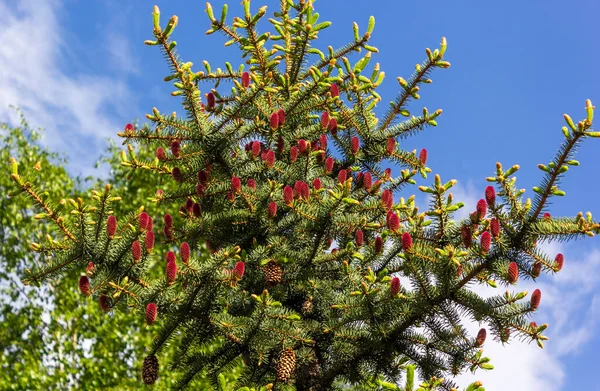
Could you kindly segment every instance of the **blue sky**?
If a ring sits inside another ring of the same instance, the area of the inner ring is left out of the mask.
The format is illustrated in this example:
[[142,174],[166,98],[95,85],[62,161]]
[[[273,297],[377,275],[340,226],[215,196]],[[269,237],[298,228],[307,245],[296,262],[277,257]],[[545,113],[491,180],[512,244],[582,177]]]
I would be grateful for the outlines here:
[[[429,166],[445,180],[452,178],[460,180],[455,196],[465,198],[471,209],[486,185],[484,178],[493,173],[496,160],[507,166],[520,163],[519,185],[530,190],[541,176],[536,164],[549,162],[562,139],[563,112],[578,120],[584,117],[585,98],[600,105],[600,44],[597,27],[600,5],[597,0],[557,1],[412,1],[318,0],[315,5],[323,20],[332,20],[334,26],[320,34],[321,48],[341,46],[352,38],[352,21],[365,28],[370,14],[377,20],[372,42],[380,51],[371,62],[379,62],[387,77],[379,93],[384,99],[378,110],[382,113],[397,91],[396,76],[410,76],[415,63],[423,61],[426,47],[436,48],[442,36],[448,37],[447,57],[453,67],[433,73],[433,83],[422,90],[422,99],[410,107],[419,113],[422,106],[445,110],[437,126],[405,142],[406,149],[429,149]],[[0,38],[4,44],[0,48],[0,120],[16,120],[10,104],[21,107],[32,126],[46,128],[46,141],[51,148],[69,153],[73,173],[94,174],[93,164],[111,137],[129,121],[143,117],[154,105],[164,112],[180,111],[178,99],[170,97],[171,86],[161,80],[168,73],[159,51],[141,43],[151,37],[152,1],[0,0]],[[466,376],[467,380],[482,379],[489,390],[522,389],[569,390],[593,384],[594,351],[600,349],[600,337],[593,333],[600,320],[600,284],[595,277],[600,275],[600,242],[595,238],[584,242],[548,245],[549,253],[565,252],[566,267],[558,276],[539,279],[544,295],[537,323],[550,322],[550,340],[543,351],[532,345],[514,343],[502,350],[492,344],[486,348],[497,368],[494,372]],[[182,57],[199,67],[205,58],[216,68],[229,61],[237,65],[239,57],[234,48],[224,48],[222,37],[203,34],[209,26],[202,1],[157,0],[165,22],[170,15],[177,14],[181,23],[174,34]],[[578,157],[583,166],[572,169],[563,185],[568,197],[556,200],[550,210],[553,215],[570,215],[589,210],[600,216],[598,174],[600,141],[590,140],[581,148]],[[239,0],[230,1],[230,18],[242,12]],[[271,0],[254,1],[253,10],[266,3],[272,12],[278,2]],[[224,1],[213,1],[216,10]],[[523,289],[533,290],[532,285],[522,284]]]

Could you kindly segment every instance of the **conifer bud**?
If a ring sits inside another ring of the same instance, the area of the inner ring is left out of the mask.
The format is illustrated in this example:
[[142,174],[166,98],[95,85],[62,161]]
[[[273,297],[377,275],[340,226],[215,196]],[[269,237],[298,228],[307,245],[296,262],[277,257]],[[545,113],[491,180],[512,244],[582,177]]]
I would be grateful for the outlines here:
[[283,191],[283,195],[284,201],[287,205],[291,205],[293,201],[294,195],[293,189],[288,185],[287,187],[286,185]]
[[535,262],[532,267],[531,274],[533,278],[538,278],[541,273],[542,264],[539,262]]
[[183,181],[183,175],[179,167],[174,167],[172,170],[172,175],[173,179],[177,182],[179,182]]
[[317,190],[321,189],[322,184],[320,179],[319,178],[315,178],[313,181],[313,187],[316,191]]
[[339,89],[338,85],[334,83],[335,84],[331,84],[330,89],[330,93],[332,98],[333,97],[334,98],[339,96]]
[[284,140],[280,135],[277,142],[277,149],[279,154],[282,154],[285,146],[285,144]]
[[428,151],[425,149],[420,150],[419,159],[422,165],[425,165],[427,161],[428,155]]
[[551,219],[551,214],[547,212],[546,211],[543,215],[543,218],[546,219]]
[[158,147],[156,150],[156,158],[161,161],[166,159],[166,155],[165,151],[162,147]]
[[362,176],[363,188],[368,191],[371,189],[372,185],[372,176],[370,172],[367,172]]
[[91,289],[90,282],[88,276],[85,275],[80,277],[79,284],[79,289],[81,293],[85,296],[90,296],[91,294]]
[[338,128],[337,120],[335,118],[331,118],[329,122],[328,128],[329,130],[333,136],[336,136]]
[[344,183],[346,181],[347,177],[347,171],[345,170],[340,170],[338,174],[338,182],[340,183]]
[[351,151],[353,155],[356,155],[358,153],[360,146],[360,142],[358,137],[354,136],[351,140]]
[[359,247],[363,246],[364,242],[364,238],[363,231],[360,229],[358,229],[355,234],[355,241],[358,247]]
[[329,113],[327,112],[323,112],[320,119],[320,124],[323,129],[327,129],[330,120]]
[[280,127],[283,127],[285,123],[286,119],[286,115],[284,110],[283,109],[279,109],[278,114],[278,123]]
[[301,152],[299,153],[305,154],[307,151],[307,144],[306,140],[302,139],[298,141],[297,146],[298,144],[298,150]]
[[392,190],[387,189],[383,191],[381,196],[383,205],[386,210],[390,210],[393,204],[393,195],[391,191]]
[[329,157],[325,160],[325,169],[326,173],[331,173],[333,169],[334,163],[333,158]]
[[556,255],[555,260],[555,267],[556,271],[560,271],[563,267],[564,263],[564,258],[563,254],[560,253]]
[[275,112],[271,114],[270,119],[270,127],[272,130],[276,130],[278,128],[279,124],[279,117],[277,112]]
[[533,322],[530,322],[530,328],[535,329],[539,328],[538,327],[537,323],[535,321],[531,321]]
[[492,206],[495,204],[496,196],[495,190],[493,186],[487,186],[485,190],[485,199],[487,203],[487,205]]
[[470,227],[466,225],[463,225],[461,229],[461,234],[463,245],[468,248],[472,245],[472,232]]
[[266,152],[265,158],[264,160],[265,162],[269,168],[273,166],[275,161],[275,155],[273,151],[271,150],[270,150]]
[[250,84],[250,76],[248,72],[243,72],[242,75],[241,79],[241,83],[243,88],[248,88]]
[[207,103],[206,108],[209,110],[215,109],[214,108],[216,104],[215,100],[215,96],[213,92],[209,92],[206,96],[207,100]]
[[394,138],[390,138],[387,140],[386,151],[388,155],[394,154],[393,153],[395,149],[396,143]]
[[509,283],[513,284],[517,282],[519,275],[518,267],[516,263],[514,262],[510,262],[508,269],[508,279]]
[[478,333],[476,339],[476,346],[482,346],[485,342],[487,334],[486,329],[482,328],[481,328]]
[[107,231],[107,235],[112,238],[116,233],[117,229],[117,221],[115,216],[114,215],[110,215],[107,220],[107,225],[106,223]]
[[147,229],[148,222],[150,217],[146,212],[142,212],[139,216],[138,220],[139,222],[139,227],[142,231],[143,230]]
[[379,236],[377,236],[375,240],[375,246],[374,244],[376,254],[380,254],[383,248],[383,241],[381,237]]
[[251,150],[254,157],[256,157],[260,154],[261,150],[261,144],[259,141],[255,141],[251,143]]
[[200,170],[198,173],[198,182],[202,184],[206,184],[208,180],[209,176],[208,172],[205,170]]
[[201,205],[198,203],[194,203],[192,207],[192,212],[194,216],[195,217],[200,217],[202,212]]
[[408,233],[403,233],[402,236],[402,246],[404,250],[409,250],[412,248],[413,242],[411,235]]
[[486,231],[481,234],[480,243],[481,248],[484,253],[488,252],[491,246],[491,237],[490,232]]
[[180,247],[180,253],[182,261],[182,262],[187,264],[189,261],[191,250],[189,244],[186,242],[182,242],[181,246]]
[[179,142],[177,141],[173,141],[170,146],[171,152],[174,157],[178,158],[180,155],[181,147]]
[[268,214],[270,218],[275,217],[275,216],[277,212],[277,204],[273,201],[269,203],[268,208]]
[[[400,224],[399,217],[394,213],[390,211],[391,212],[388,216],[388,228],[393,232],[397,232],[400,228]],[[404,247],[404,237],[402,241],[403,249]]]
[[163,218],[165,228],[166,227],[171,228],[173,225],[173,217],[169,214],[165,214]]
[[86,274],[88,277],[92,277],[95,275],[96,269],[95,265],[93,262],[89,262],[86,268]]
[[242,278],[245,272],[245,266],[244,262],[240,261],[239,261],[235,264],[234,269],[234,273],[237,278],[240,279]]
[[256,190],[257,184],[256,186],[256,181],[253,179],[251,178],[247,180],[247,184],[246,185],[251,188],[255,190]]
[[326,134],[321,134],[319,138],[320,148],[324,150],[327,148],[327,138]]
[[241,182],[239,178],[235,176],[233,176],[231,180],[231,191],[234,193],[236,193],[240,191],[241,189]]
[[152,231],[148,231],[146,234],[145,239],[145,247],[147,251],[151,251],[153,249],[155,241],[155,236],[153,232]]
[[297,147],[296,146],[292,146],[290,150],[290,159],[291,163],[292,163],[296,162],[298,155],[299,151]]
[[493,237],[496,238],[499,236],[500,232],[500,227],[499,220],[495,218],[494,217],[491,221],[490,226],[490,230]]
[[146,324],[151,325],[156,321],[157,315],[157,307],[155,303],[150,303],[146,306],[145,315]]
[[136,241],[133,242],[131,248],[132,256],[135,262],[139,261],[141,258],[142,249],[141,248],[140,242],[136,240]]
[[485,201],[486,200],[480,199],[477,203],[476,210],[476,214],[478,219],[479,219],[483,218],[486,214],[487,210],[487,205]]
[[99,304],[101,309],[105,312],[106,312],[110,311],[111,307],[111,300],[107,295],[103,294],[99,296]]
[[177,274],[177,266],[175,262],[176,261],[169,261],[166,266],[166,276],[168,284],[168,285],[172,285],[176,278]]
[[538,289],[536,289],[532,294],[530,304],[532,310],[536,310],[539,306],[541,299],[541,291]]
[[127,124],[126,124],[124,128],[125,132],[126,133],[130,133],[134,131],[134,127],[133,124],[129,123]]
[[399,294],[401,286],[400,281],[401,280],[397,277],[393,277],[390,283],[390,292],[393,297],[397,296]]

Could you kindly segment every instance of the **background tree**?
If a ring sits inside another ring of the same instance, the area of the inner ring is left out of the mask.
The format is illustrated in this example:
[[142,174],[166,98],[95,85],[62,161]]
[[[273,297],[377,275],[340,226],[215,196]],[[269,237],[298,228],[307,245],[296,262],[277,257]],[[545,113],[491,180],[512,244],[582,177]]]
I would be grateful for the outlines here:
[[[401,92],[381,119],[372,112],[380,98],[375,89],[385,79],[377,64],[366,77],[371,55],[378,50],[367,44],[374,26],[373,18],[362,36],[356,24],[354,40],[341,49],[321,51],[313,47],[319,31],[330,25],[319,21],[311,2],[283,0],[271,21],[275,33],[258,33],[257,26],[266,13],[266,6],[253,13],[245,0],[243,16],[226,25],[227,6],[218,20],[207,4],[211,27],[208,33],[221,32],[240,49],[250,69],[227,67],[214,70],[205,62],[205,71],[192,71],[192,64],[180,61],[170,36],[178,22],[175,16],[162,29],[157,7],[154,12],[154,39],[145,43],[161,48],[172,71],[165,79],[174,82],[174,96],[182,96],[187,118],[161,114],[156,108],[148,117],[153,126],[127,128],[120,135],[129,141],[157,147],[155,160],[140,159],[131,145],[122,157],[124,166],[171,178],[178,184],[173,191],[161,189],[153,200],[180,210],[163,216],[162,241],[167,249],[162,277],[151,278],[155,226],[148,226],[148,216],[138,212],[115,216],[113,188],[94,192],[94,202],[73,201],[62,214],[52,203],[41,200],[28,172],[12,166],[14,184],[38,203],[42,217],[54,221],[60,246],[34,245],[38,251],[51,253],[53,257],[27,277],[26,283],[35,283],[94,261],[96,270],[91,281],[82,275],[80,293],[97,297],[102,310],[137,308],[145,311],[147,323],[161,323],[142,368],[142,380],[150,385],[156,382],[160,368],[156,353],[163,351],[170,341],[178,341],[169,366],[180,373],[179,389],[206,375],[217,385],[220,374],[244,363],[236,386],[307,390],[341,388],[348,384],[366,388],[376,379],[394,382],[404,375],[404,365],[410,361],[426,378],[491,367],[480,349],[489,334],[504,342],[516,336],[542,343],[545,324],[539,326],[528,319],[540,304],[541,291],[511,293],[484,298],[473,292],[473,285],[515,284],[517,280],[559,271],[564,261],[563,255],[549,256],[538,249],[538,242],[591,236],[600,231],[600,226],[589,217],[557,218],[543,213],[550,197],[565,195],[558,183],[568,169],[579,164],[572,156],[582,140],[600,135],[592,130],[593,106],[587,101],[587,117],[576,124],[566,115],[565,139],[552,163],[539,165],[545,174],[533,200],[523,198],[524,191],[514,187],[517,165],[505,170],[499,162],[481,201],[467,220],[453,221],[453,214],[463,206],[448,192],[457,181],[442,182],[439,176],[419,190],[430,195],[430,208],[422,213],[415,205],[413,196],[397,199],[395,194],[416,182],[417,173],[427,178],[427,152],[402,151],[397,141],[435,124],[442,110],[412,116],[407,103],[416,99],[434,68],[447,68],[445,39],[438,50],[427,49],[427,58],[409,79],[398,78]],[[470,337],[462,324],[465,316],[488,326]],[[346,56],[360,51],[368,53],[353,64]],[[203,104],[199,85],[210,84]],[[398,176],[385,165],[401,168]],[[450,380],[441,385],[452,389]]]

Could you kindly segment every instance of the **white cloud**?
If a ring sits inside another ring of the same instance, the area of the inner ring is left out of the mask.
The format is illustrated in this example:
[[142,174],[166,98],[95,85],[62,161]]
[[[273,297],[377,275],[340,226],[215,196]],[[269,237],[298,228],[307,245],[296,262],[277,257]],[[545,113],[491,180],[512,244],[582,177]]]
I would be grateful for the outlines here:
[[[8,107],[14,105],[21,108],[30,124],[45,128],[45,141],[52,149],[68,152],[71,162],[76,164],[75,172],[87,174],[91,173],[93,163],[105,147],[105,138],[114,136],[122,127],[123,118],[132,118],[134,100],[124,81],[90,72],[75,72],[68,67],[70,59],[73,55],[64,37],[75,39],[76,35],[65,32],[57,16],[62,14],[62,6],[58,0],[40,2],[33,0],[0,0],[0,39],[3,43],[0,49],[0,121],[16,122],[16,112]],[[127,41],[115,37],[117,44],[106,55],[116,60],[128,46]],[[121,118],[116,120],[115,114]]]

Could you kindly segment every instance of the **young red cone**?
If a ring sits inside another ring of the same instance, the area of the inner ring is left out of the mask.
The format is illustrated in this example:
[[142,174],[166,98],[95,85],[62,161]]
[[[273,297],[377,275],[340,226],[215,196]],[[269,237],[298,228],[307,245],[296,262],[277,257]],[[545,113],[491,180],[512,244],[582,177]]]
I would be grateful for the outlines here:
[[480,329],[477,335],[475,344],[477,345],[475,346],[482,346],[485,342],[487,334],[486,329],[482,328],[483,329]]
[[256,157],[260,154],[261,150],[261,144],[259,141],[255,141],[251,143],[251,150],[254,157]]
[[345,170],[340,170],[338,174],[338,182],[340,183],[344,183],[346,181],[347,177],[347,171]]
[[90,282],[88,276],[85,275],[80,277],[79,284],[79,289],[81,293],[85,296],[90,296],[91,294],[91,289]]
[[243,88],[248,88],[250,84],[250,76],[248,72],[243,72],[242,75],[241,79],[241,83]]
[[182,182],[183,180],[183,175],[180,168],[178,167],[174,167],[171,172],[173,179],[177,182]]
[[239,261],[235,264],[234,269],[234,273],[237,278],[240,279],[243,277],[245,270],[245,266],[244,262],[240,261]]
[[293,201],[294,196],[294,192],[292,188],[289,185],[284,188],[283,193],[284,202],[288,205],[291,205]]
[[296,162],[299,152],[298,148],[296,146],[292,146],[290,150],[290,160],[292,163]]
[[277,204],[273,201],[269,203],[268,208],[268,214],[270,218],[275,217],[275,216],[277,212]]
[[326,173],[331,173],[333,169],[334,163],[333,159],[330,157],[328,157],[325,161],[325,169]]
[[479,219],[483,218],[486,214],[487,210],[487,205],[485,201],[486,200],[480,199],[477,203],[476,210],[476,214]]
[[487,205],[492,206],[495,204],[496,196],[495,190],[493,186],[487,186],[485,190],[485,198]]
[[462,241],[463,245],[468,248],[472,245],[472,232],[470,227],[466,225],[463,225],[461,229],[461,233]]
[[313,181],[313,187],[316,191],[317,190],[321,189],[322,184],[320,179],[319,178],[315,178]]
[[401,285],[400,283],[400,279],[397,277],[393,277],[390,283],[390,292],[392,296],[396,296],[399,294]]
[[486,253],[489,251],[491,244],[491,237],[490,232],[486,231],[482,233],[480,240],[480,245],[483,252]]
[[166,154],[165,150],[161,147],[158,147],[156,150],[156,154],[155,154],[157,159],[162,161],[166,159]]
[[543,215],[543,218],[546,219],[551,219],[551,214],[547,212],[546,211]]
[[277,112],[275,112],[271,114],[270,119],[270,127],[272,130],[276,130],[278,128],[279,124],[279,117]]
[[155,236],[153,232],[152,231],[148,231],[146,234],[144,244],[145,242],[145,247],[147,251],[151,251],[153,249],[155,241]]
[[139,217],[138,222],[139,220],[139,227],[142,231],[143,230],[147,229],[147,226],[149,221],[149,217],[148,213],[144,212],[142,212]]
[[168,251],[166,255],[166,262],[168,263],[172,261],[173,262],[177,261],[176,260],[176,256],[174,252],[172,251]]
[[[399,217],[394,213],[390,211],[389,215],[388,216],[388,228],[393,232],[397,232],[400,228],[400,224]],[[404,240],[402,242],[404,248]]]
[[210,110],[214,108],[216,104],[215,97],[214,93],[210,92],[206,95],[207,101],[207,103],[206,108]]
[[124,129],[126,133],[129,133],[134,131],[134,125],[130,123],[126,124]]
[[208,180],[209,176],[208,172],[205,170],[200,170],[198,173],[198,182],[202,184],[206,184]]
[[330,120],[329,113],[327,112],[323,112],[320,119],[320,123],[322,128],[327,129]]
[[279,154],[282,154],[285,147],[285,143],[284,139],[280,136],[278,139],[277,144],[277,150]]
[[564,258],[563,254],[560,254],[560,253],[556,255],[555,260],[555,267],[556,271],[560,271],[563,267],[564,263]]
[[240,191],[241,189],[241,182],[239,178],[235,176],[233,176],[231,180],[231,191],[234,193],[236,193]]
[[355,155],[358,153],[360,146],[360,142],[358,137],[352,137],[351,142],[351,150],[353,155]]
[[256,190],[257,184],[256,186],[256,181],[254,179],[250,178],[249,180],[248,178],[246,185],[251,188],[255,190]]
[[539,277],[539,276],[541,273],[542,264],[539,262],[535,262],[532,267],[531,272],[532,277],[535,278]]
[[424,165],[426,164],[428,157],[428,152],[426,149],[422,149],[420,152],[419,157],[420,162]]
[[337,84],[332,84],[330,87],[330,93],[333,98],[338,97],[339,95],[339,88]]
[[271,167],[274,165],[275,159],[275,155],[273,151],[272,150],[268,150],[266,154],[264,160],[267,166],[267,167]]
[[186,242],[182,242],[181,246],[180,247],[180,254],[182,261],[182,262],[187,264],[189,261],[191,250],[189,244]]
[[133,259],[137,262],[138,261],[141,259],[142,251],[141,247],[140,242],[136,240],[132,243],[131,250]]
[[371,189],[372,185],[372,176],[370,172],[367,172],[363,175],[362,180],[363,184],[363,188],[368,191]]
[[105,312],[106,312],[110,311],[111,307],[111,300],[107,295],[103,294],[99,296],[99,304],[101,309]]
[[381,252],[383,248],[383,241],[381,237],[379,236],[377,236],[375,240],[375,246],[374,244],[375,249],[375,253],[377,254],[381,253]]
[[321,134],[319,137],[319,140],[320,148],[324,150],[327,148],[327,137],[325,134]]
[[541,291],[538,289],[536,289],[532,294],[530,303],[531,307],[532,310],[536,310],[539,306],[541,299]]
[[393,196],[392,192],[388,189],[387,189],[383,191],[381,196],[383,205],[386,210],[392,209],[391,208],[393,204]]
[[494,217],[491,221],[490,226],[490,230],[493,237],[496,238],[499,236],[500,232],[500,227],[499,220],[495,218]]
[[117,221],[115,216],[114,215],[110,215],[107,220],[106,226],[107,228],[107,232],[108,236],[112,238],[116,233],[117,227]]
[[172,285],[176,278],[177,274],[177,266],[175,262],[176,261],[169,261],[166,266],[166,276],[168,284],[168,285]]
[[163,218],[164,224],[165,227],[169,227],[169,228],[173,226],[173,219],[171,215],[169,214],[165,214]]
[[411,235],[408,233],[403,233],[402,236],[402,246],[404,250],[409,250],[412,248],[413,242]]
[[517,264],[514,262],[510,262],[508,269],[508,279],[509,283],[513,284],[517,282],[519,276],[519,272]]
[[89,262],[86,268],[86,274],[88,277],[92,277],[95,275],[96,269],[95,265],[93,262]]
[[364,243],[364,238],[363,231],[359,229],[358,229],[355,234],[355,241],[358,247],[361,247]]
[[336,136],[338,128],[337,120],[335,118],[331,118],[329,122],[328,128],[329,130],[333,136]]
[[176,158],[180,156],[181,147],[179,142],[177,141],[173,141],[170,146],[171,152],[173,155]]
[[286,119],[285,111],[283,109],[279,109],[278,114],[278,123],[280,127],[284,126]]
[[386,150],[387,154],[391,155],[394,151],[395,149],[396,143],[394,138],[389,138],[387,141]]
[[298,148],[298,150],[301,152],[299,153],[305,154],[307,151],[307,144],[306,140],[302,139],[300,139],[297,144]]
[[194,203],[192,207],[192,212],[195,217],[200,217],[202,212],[201,205],[198,203]]
[[155,303],[150,303],[146,306],[145,315],[146,324],[151,325],[156,321],[157,315],[157,307]]

